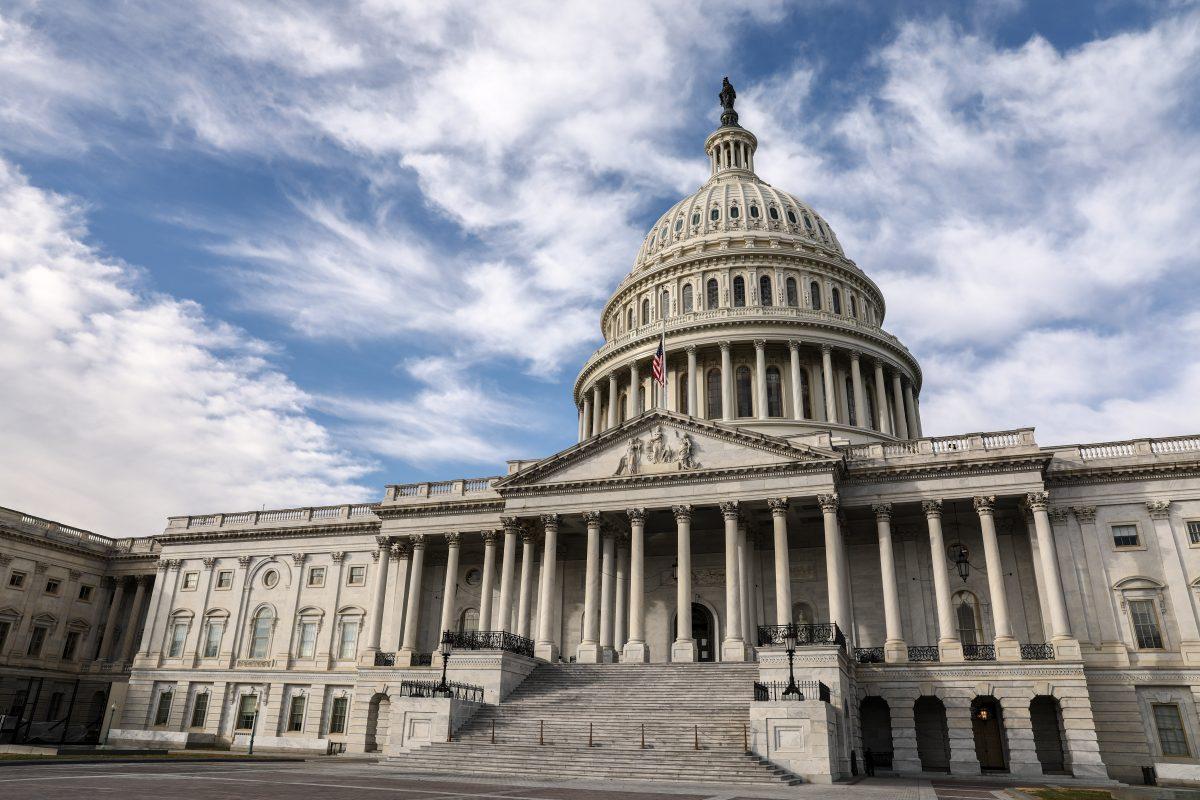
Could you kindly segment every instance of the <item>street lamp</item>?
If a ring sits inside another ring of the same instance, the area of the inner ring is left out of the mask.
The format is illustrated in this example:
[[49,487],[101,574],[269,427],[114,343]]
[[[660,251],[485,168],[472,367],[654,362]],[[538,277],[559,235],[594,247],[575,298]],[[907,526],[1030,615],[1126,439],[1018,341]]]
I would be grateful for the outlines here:
[[435,693],[449,698],[452,694],[450,687],[447,682],[447,668],[452,646],[452,639],[450,630],[445,630],[440,645],[440,651],[443,662],[443,668],[440,682],[435,689]]
[[793,623],[786,625],[784,637],[784,642],[789,662],[789,681],[787,686],[782,695],[785,698],[790,695],[795,695],[798,700],[803,700],[803,696],[798,687],[795,681],[794,670],[794,659],[795,651],[797,646],[798,634],[797,626]]
[[256,689],[251,689],[250,696],[254,698],[254,706],[251,724],[251,730],[248,749],[248,755],[253,755],[253,751],[257,725],[257,719],[259,712],[259,697]]

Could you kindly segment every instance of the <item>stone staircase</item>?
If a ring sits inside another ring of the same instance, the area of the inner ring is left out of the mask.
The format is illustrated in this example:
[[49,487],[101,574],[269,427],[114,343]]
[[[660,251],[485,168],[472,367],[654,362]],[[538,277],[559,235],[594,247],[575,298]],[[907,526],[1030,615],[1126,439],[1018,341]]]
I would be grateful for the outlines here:
[[541,665],[500,705],[484,707],[456,734],[453,742],[436,743],[419,750],[390,757],[387,762],[413,772],[559,779],[572,778],[691,781],[708,783],[795,784],[801,781],[785,771],[745,752],[744,740],[758,666],[751,664],[681,664]]

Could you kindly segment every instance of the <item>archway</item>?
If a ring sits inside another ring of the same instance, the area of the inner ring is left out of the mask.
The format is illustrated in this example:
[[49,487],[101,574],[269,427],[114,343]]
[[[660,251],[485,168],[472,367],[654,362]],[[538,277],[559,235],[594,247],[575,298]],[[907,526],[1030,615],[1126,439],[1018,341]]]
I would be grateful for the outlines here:
[[890,712],[890,707],[883,697],[871,696],[863,699],[860,704],[860,725],[864,763],[868,750],[871,754],[872,762],[876,768],[890,769],[892,765],[893,747]]
[[[691,611],[692,621],[692,629],[691,636],[696,645],[697,662],[716,662],[718,646],[715,619],[710,609],[702,603],[693,602]],[[678,616],[675,615],[672,622],[672,640],[678,636]]]
[[390,721],[390,698],[385,694],[380,693],[373,696],[370,701],[368,709],[364,750],[368,752],[378,752],[383,750],[387,745]]
[[950,760],[950,752],[947,722],[945,708],[941,700],[932,696],[923,696],[916,701],[914,708],[914,720],[917,742],[918,755],[923,771],[949,772]]
[[971,715],[976,755],[982,770],[1007,770],[1007,764],[1004,748],[1004,734],[1000,703],[992,696],[981,696],[974,699],[971,705]]
[[1040,695],[1033,698],[1030,704],[1030,716],[1036,754],[1044,773],[1067,773],[1062,739],[1061,710],[1057,699],[1047,695]]

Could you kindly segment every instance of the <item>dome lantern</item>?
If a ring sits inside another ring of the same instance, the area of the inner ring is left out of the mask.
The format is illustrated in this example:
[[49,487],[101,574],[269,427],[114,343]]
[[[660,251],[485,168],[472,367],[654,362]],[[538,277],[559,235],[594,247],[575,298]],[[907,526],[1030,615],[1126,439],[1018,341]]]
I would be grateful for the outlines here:
[[708,137],[705,144],[705,150],[710,159],[712,179],[727,174],[754,175],[753,157],[757,147],[757,139],[753,134],[740,126],[738,122],[738,115],[734,108],[736,92],[726,76],[719,98],[722,106],[721,126]]

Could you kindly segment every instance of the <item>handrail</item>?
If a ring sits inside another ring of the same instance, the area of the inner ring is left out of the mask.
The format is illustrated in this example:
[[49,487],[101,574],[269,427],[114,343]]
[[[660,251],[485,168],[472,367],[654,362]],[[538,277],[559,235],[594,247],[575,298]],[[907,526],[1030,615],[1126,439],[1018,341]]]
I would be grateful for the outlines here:
[[825,623],[798,624],[786,625],[760,625],[757,629],[757,647],[784,646],[786,637],[789,631],[794,633],[798,646],[806,646],[834,644],[846,650],[846,638],[835,623]]
[[446,630],[443,635],[443,640],[449,637],[451,649],[474,650],[499,650],[525,656],[530,658],[534,657],[534,641],[506,631],[456,631]]
[[754,698],[755,702],[778,701],[800,701],[814,698],[827,703],[831,702],[831,692],[828,686],[819,681],[798,681],[791,683],[781,681],[765,682],[755,681],[754,686]]
[[[399,696],[429,698],[444,697],[442,685],[436,681],[414,680],[403,680],[400,687]],[[447,681],[445,685],[446,689],[454,699],[479,703],[484,703],[484,690],[481,686],[453,681]]]

